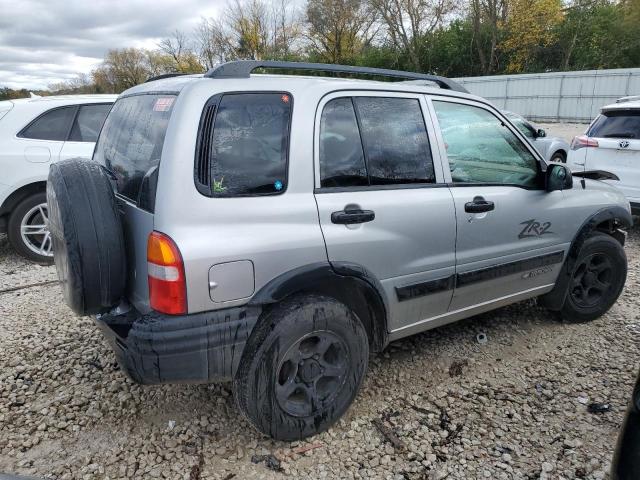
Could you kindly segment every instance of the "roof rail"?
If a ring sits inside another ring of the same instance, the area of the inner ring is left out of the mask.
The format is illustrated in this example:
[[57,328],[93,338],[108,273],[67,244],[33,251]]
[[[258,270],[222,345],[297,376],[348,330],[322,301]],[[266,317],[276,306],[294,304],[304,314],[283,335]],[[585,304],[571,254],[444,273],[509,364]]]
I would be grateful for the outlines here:
[[632,101],[636,101],[640,100],[640,95],[632,95],[634,96],[629,96],[618,98],[616,101],[616,103],[624,103]]
[[458,83],[445,77],[433,75],[386,69],[331,64],[299,62],[279,61],[240,60],[225,63],[211,69],[203,76],[209,78],[248,78],[253,70],[260,68],[276,69],[309,70],[379,76],[399,78],[410,80],[427,80],[435,83],[441,88],[468,93],[464,87]]
[[167,78],[178,77],[176,76],[188,75],[185,73],[165,73],[167,74],[163,74],[148,78],[144,83],[146,83],[150,82]]

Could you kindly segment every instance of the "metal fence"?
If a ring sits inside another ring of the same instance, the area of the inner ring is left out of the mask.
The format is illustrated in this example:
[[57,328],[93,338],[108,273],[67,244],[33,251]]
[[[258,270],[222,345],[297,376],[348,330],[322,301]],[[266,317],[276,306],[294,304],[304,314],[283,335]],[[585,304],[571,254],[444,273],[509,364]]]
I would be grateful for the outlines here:
[[486,98],[499,108],[519,113],[532,120],[558,122],[590,122],[597,114],[602,106],[612,103],[618,98],[630,95],[640,95],[640,68],[624,69],[596,70],[535,74],[507,75],[460,78],[456,80],[462,84],[472,93]]

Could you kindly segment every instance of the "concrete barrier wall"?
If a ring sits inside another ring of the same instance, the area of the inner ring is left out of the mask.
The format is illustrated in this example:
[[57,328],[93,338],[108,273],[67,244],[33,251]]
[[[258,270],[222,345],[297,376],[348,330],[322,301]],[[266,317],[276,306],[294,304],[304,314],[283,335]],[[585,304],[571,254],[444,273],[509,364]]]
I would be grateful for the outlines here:
[[640,95],[640,68],[624,69],[596,70],[536,74],[506,75],[459,78],[455,80],[462,84],[472,93],[486,98],[499,108],[515,112],[535,121],[589,123],[598,113],[601,106],[614,103],[617,98],[630,95]]

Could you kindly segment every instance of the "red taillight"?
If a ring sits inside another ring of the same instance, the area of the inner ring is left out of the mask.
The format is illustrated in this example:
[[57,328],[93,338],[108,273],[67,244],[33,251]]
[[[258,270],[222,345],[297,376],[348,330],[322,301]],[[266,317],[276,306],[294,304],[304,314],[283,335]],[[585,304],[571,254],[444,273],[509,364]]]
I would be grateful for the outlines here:
[[187,310],[186,285],[184,270],[181,254],[172,239],[164,234],[154,231],[149,235],[147,247],[148,274],[149,294],[151,308],[162,313],[171,314],[186,314]]
[[590,147],[599,147],[598,141],[585,135],[581,135],[573,138],[571,145],[571,150],[577,150],[581,148]]

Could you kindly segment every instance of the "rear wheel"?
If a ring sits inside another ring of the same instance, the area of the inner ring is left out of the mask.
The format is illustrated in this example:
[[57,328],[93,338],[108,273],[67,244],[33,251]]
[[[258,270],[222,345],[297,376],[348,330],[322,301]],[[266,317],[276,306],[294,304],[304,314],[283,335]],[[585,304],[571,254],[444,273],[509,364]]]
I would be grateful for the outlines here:
[[45,191],[31,195],[18,204],[10,216],[8,226],[8,239],[15,251],[22,256],[30,260],[43,264],[49,264],[53,263],[52,241],[48,225],[48,211]]
[[258,322],[245,349],[234,383],[234,393],[240,409],[254,426],[263,433],[279,440],[296,440],[324,431],[343,415],[355,398],[365,373],[368,362],[369,347],[367,334],[360,320],[344,305],[331,298],[318,296],[307,296],[288,301],[276,307]]
[[619,297],[625,283],[627,270],[627,260],[624,250],[618,241],[603,232],[596,232],[585,241],[581,249],[572,272],[565,301],[561,311],[562,316],[570,321],[581,322],[591,321],[606,313]]

